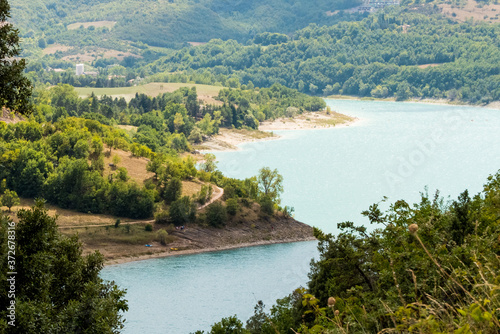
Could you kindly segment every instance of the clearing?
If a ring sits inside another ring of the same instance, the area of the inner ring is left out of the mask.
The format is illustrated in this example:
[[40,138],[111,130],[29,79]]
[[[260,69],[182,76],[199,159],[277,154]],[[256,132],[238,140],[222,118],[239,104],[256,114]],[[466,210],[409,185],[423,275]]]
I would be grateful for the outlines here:
[[106,27],[110,29],[112,29],[117,22],[115,21],[96,21],[94,22],[78,22],[71,24],[67,25],[67,29],[70,30],[74,30],[79,28],[82,26],[85,28],[92,26],[96,27],[94,28]]
[[500,4],[490,4],[486,5],[480,4],[473,0],[463,0],[457,3],[446,3],[437,5],[442,9],[443,14],[455,20],[462,22],[466,21],[468,19],[473,18],[474,21],[494,22],[498,20],[500,15]]
[[53,44],[48,46],[44,49],[43,50],[43,54],[46,55],[50,54],[54,54],[59,51],[64,52],[68,51],[68,50],[72,49],[72,47],[60,44]]
[[127,57],[131,56],[132,57],[139,58],[141,57],[130,52],[109,49],[99,48],[90,48],[85,50],[80,49],[74,53],[61,58],[63,60],[77,62],[75,61],[82,62],[91,62],[98,59],[103,58],[115,58],[120,61]]
[[92,92],[97,96],[101,96],[106,95],[115,98],[124,97],[128,102],[134,97],[136,93],[143,94],[154,97],[167,92],[172,92],[183,87],[196,87],[198,98],[199,99],[208,104],[221,104],[221,102],[215,99],[215,98],[224,87],[198,84],[184,83],[162,83],[154,82],[148,84],[129,87],[103,88],[75,88],[80,97],[85,98],[91,96]]

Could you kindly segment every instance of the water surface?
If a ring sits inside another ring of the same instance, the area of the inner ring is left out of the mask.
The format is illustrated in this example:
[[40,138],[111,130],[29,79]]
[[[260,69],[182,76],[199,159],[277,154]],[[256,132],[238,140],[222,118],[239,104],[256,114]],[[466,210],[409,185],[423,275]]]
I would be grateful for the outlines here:
[[[359,213],[387,195],[391,203],[401,198],[411,202],[419,200],[419,194],[427,186],[431,194],[438,188],[443,195],[455,198],[467,187],[473,194],[480,191],[488,175],[496,172],[500,167],[500,111],[469,107],[446,106],[410,103],[327,100],[334,110],[360,118],[356,125],[337,129],[282,131],[280,140],[244,144],[241,151],[216,153],[220,168],[226,176],[241,178],[257,175],[259,169],[265,166],[278,169],[284,177],[283,203],[295,207],[297,219],[320,228],[327,232],[336,232],[336,223],[348,220],[364,225],[368,222]],[[308,263],[317,253],[314,242],[263,246],[213,253],[156,259],[108,267],[102,271],[102,278],[115,280],[121,287],[127,288],[130,310],[126,315],[127,320],[125,333],[164,333],[181,334],[210,329],[210,325],[224,317],[236,314],[244,321],[249,317],[257,300],[262,299],[267,306],[307,282]]]

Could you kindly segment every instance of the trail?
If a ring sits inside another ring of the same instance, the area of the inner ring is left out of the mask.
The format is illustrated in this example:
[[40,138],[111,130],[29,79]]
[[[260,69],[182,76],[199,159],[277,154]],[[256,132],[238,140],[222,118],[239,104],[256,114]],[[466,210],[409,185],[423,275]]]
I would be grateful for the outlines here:
[[[224,189],[214,185],[213,186],[215,189],[211,199],[203,205],[199,206],[197,209],[198,211],[201,210],[207,206],[218,200],[222,197],[224,193]],[[87,225],[69,226],[60,226],[59,229],[76,229],[80,228],[99,227],[109,226],[109,224],[95,224],[91,225]],[[120,225],[124,225],[131,224],[129,225],[138,224],[154,224],[155,220],[154,219],[152,220],[147,220],[133,221],[127,222],[129,221],[123,221]]]

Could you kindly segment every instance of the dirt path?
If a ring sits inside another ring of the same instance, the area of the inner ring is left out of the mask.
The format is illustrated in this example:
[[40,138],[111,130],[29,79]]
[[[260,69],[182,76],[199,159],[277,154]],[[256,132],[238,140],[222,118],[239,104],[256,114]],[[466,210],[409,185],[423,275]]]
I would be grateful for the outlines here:
[[200,210],[216,201],[222,197],[224,193],[224,189],[214,185],[215,189],[214,193],[212,194],[212,198],[206,203],[198,208],[198,210]]
[[[224,193],[224,189],[214,185],[215,189],[211,199],[208,202],[201,206],[197,208],[197,210],[201,210],[207,206],[218,200],[222,197]],[[76,229],[80,228],[99,227],[109,226],[109,224],[95,224],[91,225],[87,225],[69,226],[60,226],[59,229]],[[131,221],[129,222],[125,221],[120,224],[124,225],[131,224],[129,225],[138,224],[154,224],[155,220],[153,218],[153,220]]]

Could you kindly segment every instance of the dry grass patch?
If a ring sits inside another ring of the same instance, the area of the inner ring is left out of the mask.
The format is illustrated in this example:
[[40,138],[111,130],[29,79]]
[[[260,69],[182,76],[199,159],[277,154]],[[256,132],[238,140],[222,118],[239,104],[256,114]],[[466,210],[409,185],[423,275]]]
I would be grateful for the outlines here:
[[43,54],[46,55],[50,54],[54,54],[58,51],[65,52],[71,49],[72,49],[72,47],[59,44],[53,44],[48,46],[43,50]]
[[129,125],[116,125],[115,127],[119,129],[121,129],[127,131],[129,133],[136,133],[138,128],[137,126]]
[[71,24],[67,25],[67,29],[70,30],[74,30],[79,28],[82,26],[85,28],[92,26],[96,27],[94,28],[106,27],[110,29],[112,29],[117,22],[115,21],[96,21],[94,22],[78,22]]
[[106,58],[116,58],[121,61],[126,57],[130,56],[140,58],[140,56],[134,54],[129,52],[108,49],[96,48],[95,49],[79,50],[79,52],[74,54],[68,55],[62,58],[63,60],[72,61],[87,62],[91,62],[97,59]]
[[[104,161],[105,165],[104,176],[108,176],[109,174],[114,173],[118,167],[123,167],[127,169],[129,177],[136,182],[141,185],[145,182],[144,181],[153,177],[155,173],[147,172],[146,167],[149,159],[142,157],[133,157],[131,153],[123,150],[113,149],[109,155],[109,148],[105,145],[105,153]],[[113,167],[109,165],[112,161],[115,155],[119,156],[120,160],[117,166]]]
[[[98,214],[89,214],[60,208],[60,207],[46,203],[45,206],[48,211],[48,214],[53,217],[58,216],[57,222],[58,226],[62,228],[74,227],[92,225],[104,225],[114,224],[117,218],[110,215]],[[22,198],[20,200],[21,204],[12,208],[12,212],[10,215],[16,222],[17,220],[16,213],[21,209],[29,209],[35,205],[34,199]],[[5,206],[3,209],[8,210]]]
[[159,83],[155,82],[137,86],[129,87],[103,88],[75,88],[80,97],[88,97],[93,93],[97,96],[101,96],[105,95],[113,97],[124,97],[128,102],[135,97],[136,93],[143,94],[154,97],[167,92],[173,92],[183,87],[196,87],[198,96],[198,99],[200,99],[206,103],[211,104],[222,104],[214,98],[219,95],[219,91],[224,87],[207,85],[183,83]]
[[446,3],[438,5],[442,10],[445,15],[455,20],[462,22],[466,21],[468,19],[472,18],[476,21],[494,22],[498,22],[500,15],[500,4],[493,4],[485,5],[479,4],[473,0],[466,0],[466,4],[458,4],[460,5]]
[[185,196],[191,196],[196,194],[201,191],[201,187],[205,184],[199,181],[182,181],[182,195]]
[[431,63],[429,64],[425,64],[417,65],[418,68],[424,69],[430,67],[436,67],[444,64],[442,63]]

